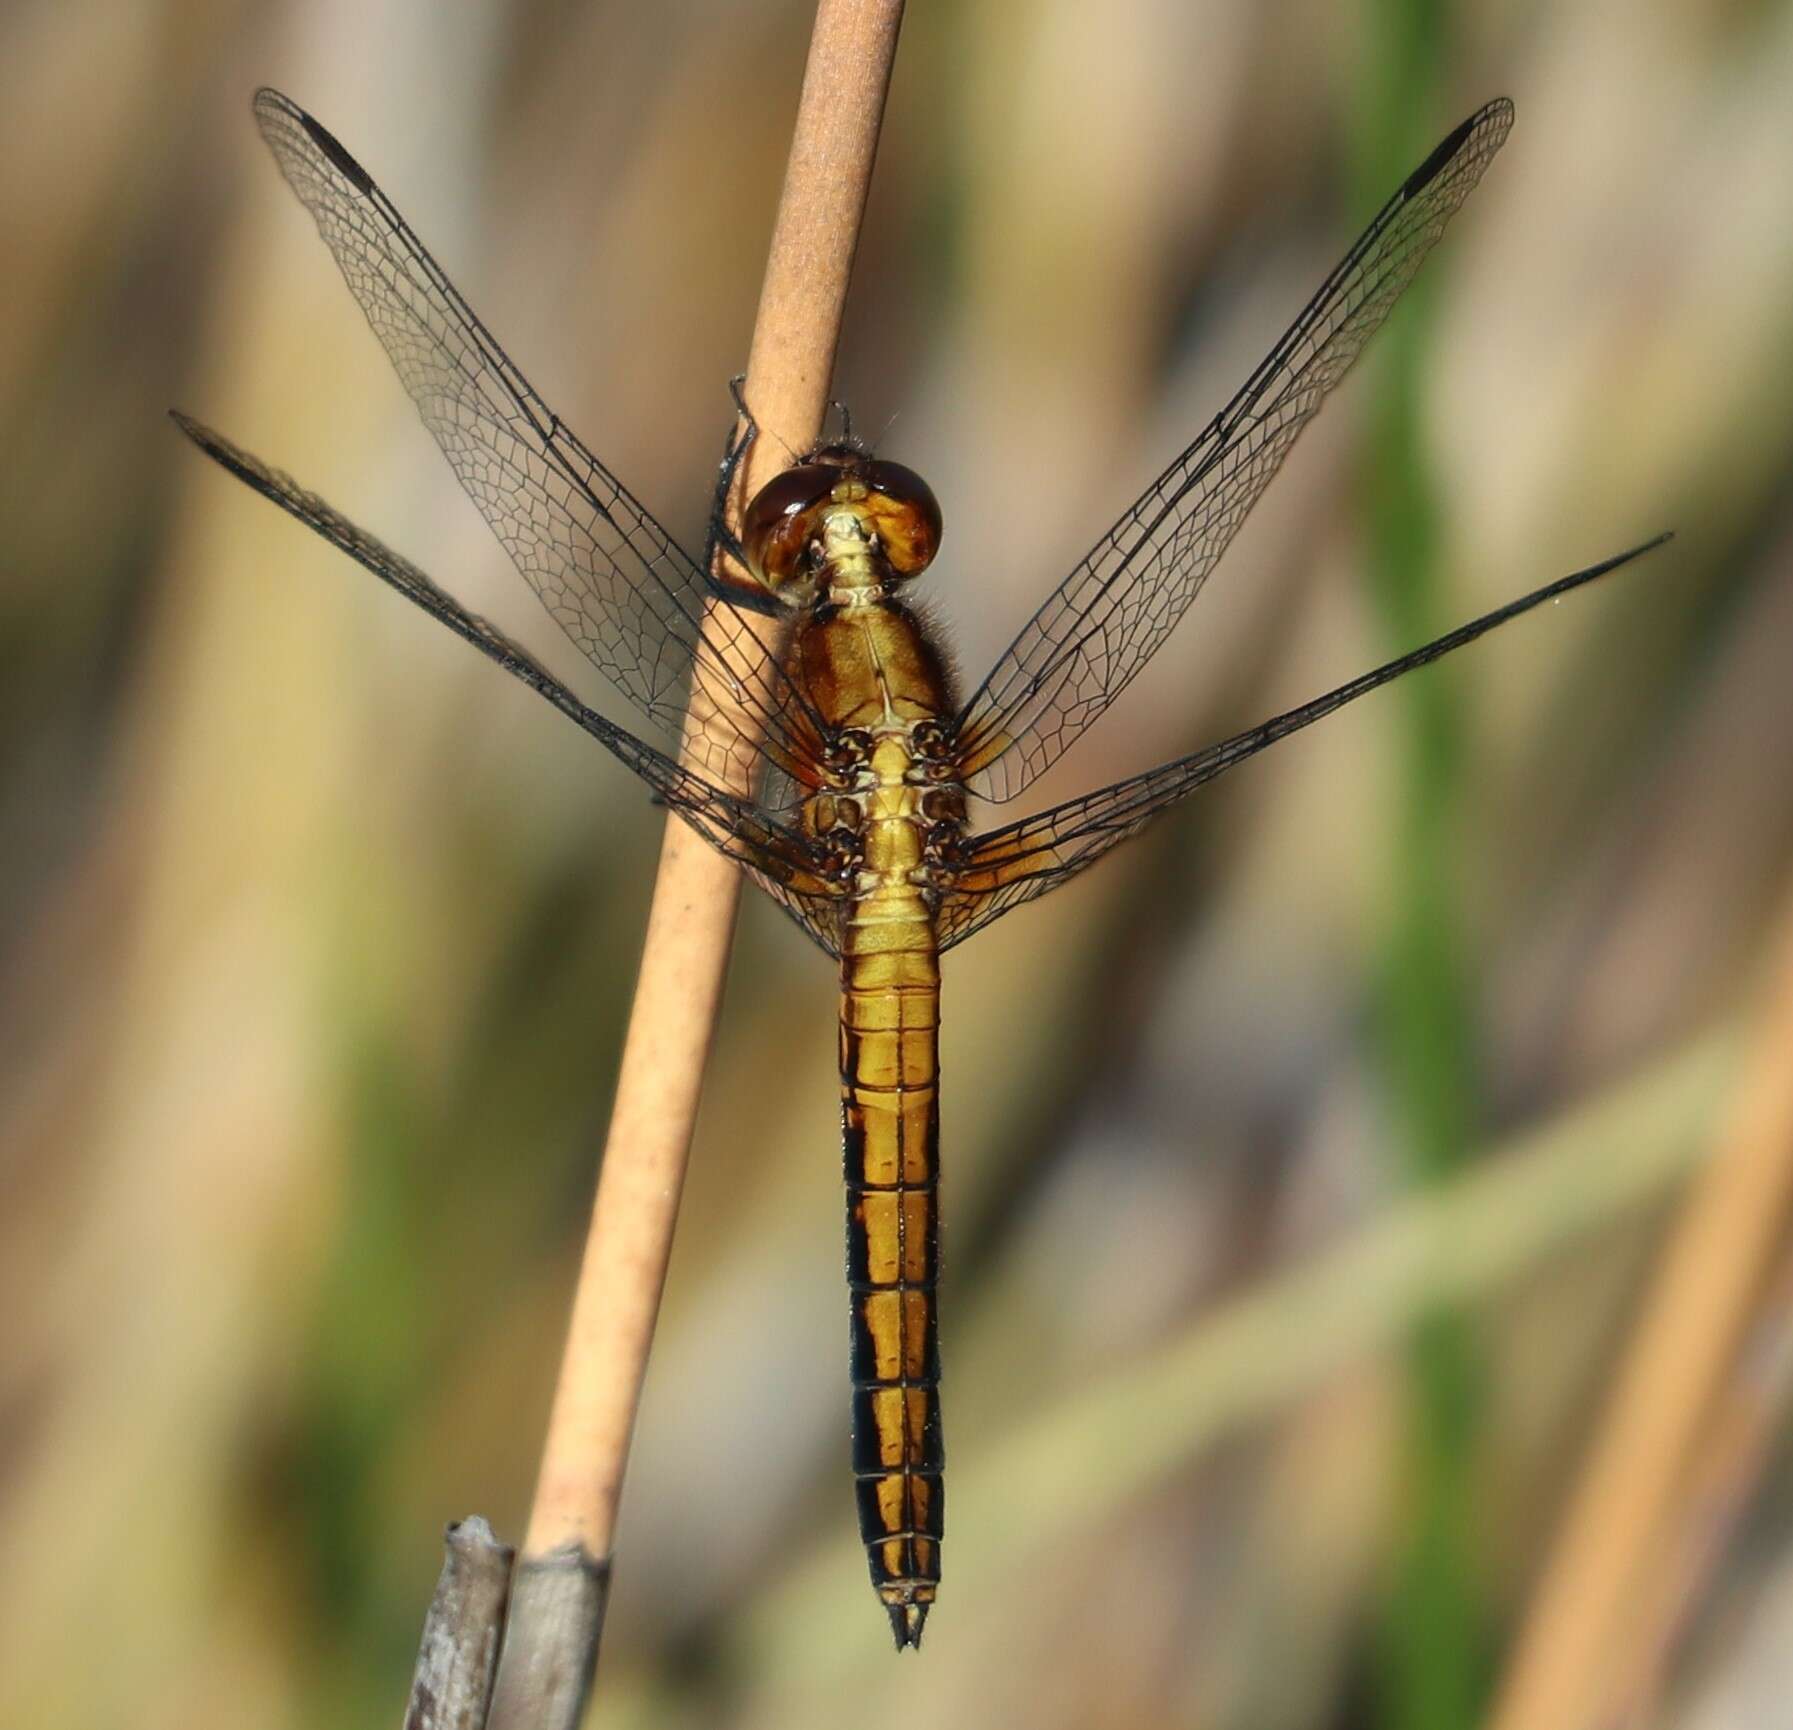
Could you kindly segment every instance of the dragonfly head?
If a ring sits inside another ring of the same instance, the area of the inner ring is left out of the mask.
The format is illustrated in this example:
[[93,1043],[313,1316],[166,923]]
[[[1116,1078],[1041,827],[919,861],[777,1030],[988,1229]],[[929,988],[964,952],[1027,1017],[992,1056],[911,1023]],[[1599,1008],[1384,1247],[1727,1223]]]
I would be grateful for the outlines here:
[[831,555],[843,543],[863,545],[875,559],[880,579],[901,581],[922,572],[936,555],[942,531],[941,511],[931,490],[918,474],[901,464],[871,458],[862,451],[845,445],[823,447],[764,485],[743,514],[740,539],[755,575],[775,594],[805,594],[823,574]]

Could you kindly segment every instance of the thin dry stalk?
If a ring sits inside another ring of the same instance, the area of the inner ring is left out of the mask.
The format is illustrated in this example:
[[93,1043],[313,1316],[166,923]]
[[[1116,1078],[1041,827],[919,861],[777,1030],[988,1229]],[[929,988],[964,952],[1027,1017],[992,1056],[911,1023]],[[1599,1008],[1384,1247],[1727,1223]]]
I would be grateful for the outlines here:
[[1636,1617],[1651,1595],[1644,1589],[1675,1510],[1684,1503],[1693,1453],[1731,1376],[1793,1217],[1793,913],[1789,910],[1775,951],[1767,1001],[1732,1118],[1715,1155],[1689,1196],[1649,1296],[1620,1379],[1497,1702],[1490,1730],[1588,1730],[1610,1712],[1626,1649],[1641,1632]]
[[[675,819],[668,822],[592,1221],[545,1443],[506,1649],[524,1649],[525,1579],[533,1564],[569,1556],[608,1569],[620,1493],[736,918],[741,874]],[[786,451],[811,446],[821,427],[903,8],[900,0],[820,0],[750,356],[745,392],[762,432],[740,477],[743,495],[786,464]],[[511,1684],[501,1672],[494,1723]]]
[[1675,1649],[1686,1632],[1766,1473],[1793,1400],[1793,1244],[1785,1244],[1769,1293],[1761,1305],[1706,1433],[1702,1436],[1658,1564],[1653,1565],[1637,1623],[1640,1632],[1621,1655],[1621,1682],[1613,1691],[1612,1730],[1660,1723]]

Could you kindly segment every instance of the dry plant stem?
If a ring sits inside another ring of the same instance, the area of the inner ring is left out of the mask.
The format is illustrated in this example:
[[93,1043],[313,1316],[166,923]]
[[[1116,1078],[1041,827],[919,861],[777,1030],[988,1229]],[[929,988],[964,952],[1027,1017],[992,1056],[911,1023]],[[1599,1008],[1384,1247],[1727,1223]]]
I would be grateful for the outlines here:
[[1698,1450],[1658,1558],[1652,1564],[1637,1621],[1639,1632],[1621,1655],[1621,1683],[1613,1692],[1612,1730],[1660,1723],[1674,1653],[1770,1465],[1793,1400],[1793,1244],[1783,1244],[1779,1266]]
[[484,1730],[508,1598],[513,1550],[497,1541],[489,1525],[477,1516],[447,1528],[443,1568],[426,1618],[404,1724],[406,1730]]
[[[602,1560],[610,1555],[619,1494],[665,1272],[701,1083],[722,989],[742,878],[679,821],[669,820],[587,1245],[525,1545],[525,1560],[571,1551]],[[761,428],[743,482],[749,489],[786,464],[786,450],[810,445],[820,429],[902,10],[897,0],[823,0],[818,11],[749,363],[745,394]]]
[[502,1653],[492,1691],[489,1718],[480,1722],[484,1730],[578,1730],[594,1673],[609,1579],[608,1566],[570,1545],[543,1556],[525,1556],[515,1567]]
[[1627,1359],[1544,1580],[1535,1596],[1491,1722],[1492,1730],[1590,1730],[1609,1709],[1654,1562],[1686,1482],[1694,1447],[1732,1370],[1793,1218],[1793,910],[1789,908],[1775,949],[1769,991],[1732,1116],[1712,1159],[1687,1200],[1651,1290]]

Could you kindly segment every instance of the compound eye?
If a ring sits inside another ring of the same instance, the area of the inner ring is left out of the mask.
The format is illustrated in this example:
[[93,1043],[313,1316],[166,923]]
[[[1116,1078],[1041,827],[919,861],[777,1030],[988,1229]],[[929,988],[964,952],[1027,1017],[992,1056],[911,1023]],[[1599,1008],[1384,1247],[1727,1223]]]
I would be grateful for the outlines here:
[[906,577],[916,575],[930,564],[938,551],[943,527],[941,510],[931,489],[916,471],[895,462],[875,460],[864,463],[860,476],[868,495],[863,508],[869,526],[873,530],[894,573]]
[[801,573],[806,548],[817,530],[818,508],[828,502],[841,477],[838,467],[811,462],[784,471],[765,484],[748,505],[742,517],[740,540],[755,573],[774,591]]

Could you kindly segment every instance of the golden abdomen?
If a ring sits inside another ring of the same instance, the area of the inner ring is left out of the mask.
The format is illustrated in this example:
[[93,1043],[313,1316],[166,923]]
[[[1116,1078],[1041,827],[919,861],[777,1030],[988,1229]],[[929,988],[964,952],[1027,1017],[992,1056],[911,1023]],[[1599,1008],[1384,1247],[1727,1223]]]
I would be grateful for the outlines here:
[[844,1170],[847,1192],[847,1259],[852,1313],[853,1461],[860,1526],[875,1589],[886,1606],[899,1645],[916,1643],[940,1578],[943,1464],[935,1294],[938,1275],[938,958],[931,918],[915,891],[894,885],[868,894],[855,905],[844,927],[841,1056]]

